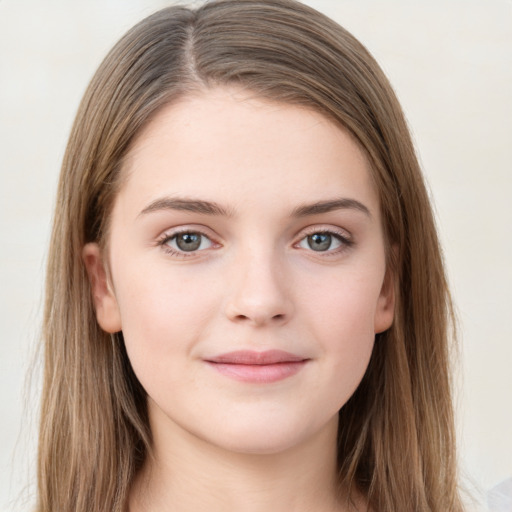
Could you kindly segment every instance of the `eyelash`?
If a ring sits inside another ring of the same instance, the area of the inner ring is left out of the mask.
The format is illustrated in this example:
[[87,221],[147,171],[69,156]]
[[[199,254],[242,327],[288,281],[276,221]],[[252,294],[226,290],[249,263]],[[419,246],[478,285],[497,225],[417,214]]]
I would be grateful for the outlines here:
[[307,251],[314,254],[318,254],[324,257],[336,256],[352,247],[355,243],[347,232],[331,228],[325,229],[315,227],[305,231],[298,242],[294,244],[294,247],[298,246],[302,241],[313,235],[328,235],[335,239],[340,243],[340,247],[323,251],[316,251],[311,248]]
[[[345,232],[334,229],[325,229],[313,228],[303,233],[299,241],[293,244],[295,248],[304,240],[313,235],[329,235],[339,241],[341,246],[333,250],[331,249],[324,251],[316,251],[309,248],[309,252],[321,254],[324,257],[334,256],[349,249],[354,245],[354,241]],[[161,247],[166,253],[176,257],[183,258],[196,257],[197,253],[206,250],[183,251],[179,251],[169,246],[168,243],[180,235],[185,234],[191,234],[198,235],[207,239],[211,242],[212,247],[221,245],[215,242],[212,238],[202,231],[197,229],[182,229],[169,233],[165,233],[157,241],[157,245]]]

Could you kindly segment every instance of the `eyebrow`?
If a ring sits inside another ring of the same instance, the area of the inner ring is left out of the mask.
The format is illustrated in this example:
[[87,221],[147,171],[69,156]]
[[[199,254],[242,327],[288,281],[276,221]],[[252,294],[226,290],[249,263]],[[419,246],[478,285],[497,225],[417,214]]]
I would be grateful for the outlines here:
[[328,200],[302,205],[294,209],[292,215],[296,217],[302,217],[321,214],[343,209],[350,209],[357,210],[372,218],[370,211],[364,204],[354,199],[348,198],[336,199]]
[[[185,211],[207,215],[231,217],[235,211],[226,209],[217,203],[203,200],[182,198],[164,197],[152,202],[141,211],[139,215],[144,215],[155,211],[168,210]],[[358,210],[371,218],[372,216],[369,209],[362,203],[354,199],[348,198],[335,199],[322,201],[301,205],[295,208],[292,212],[292,217],[303,217],[322,214],[337,210],[347,209]]]
[[221,206],[214,202],[195,199],[164,197],[165,198],[160,198],[152,202],[139,213],[141,215],[161,210],[168,210],[187,211],[206,215],[227,216],[227,217],[232,216],[232,213]]

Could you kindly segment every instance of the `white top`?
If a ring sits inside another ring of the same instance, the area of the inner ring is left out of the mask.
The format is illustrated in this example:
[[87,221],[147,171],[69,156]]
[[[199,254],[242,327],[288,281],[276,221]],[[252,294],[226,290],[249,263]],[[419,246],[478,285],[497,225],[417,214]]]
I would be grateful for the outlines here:
[[512,512],[512,477],[511,477],[498,484],[489,491],[487,497],[489,512]]

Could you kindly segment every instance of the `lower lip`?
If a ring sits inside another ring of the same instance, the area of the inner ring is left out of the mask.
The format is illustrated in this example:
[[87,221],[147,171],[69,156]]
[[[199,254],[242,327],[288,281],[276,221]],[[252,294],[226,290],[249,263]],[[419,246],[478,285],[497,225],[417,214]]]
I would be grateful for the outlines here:
[[285,362],[259,365],[243,364],[217,363],[208,361],[208,364],[220,373],[226,376],[239,381],[254,383],[270,383],[282,380],[292,376],[299,372],[306,364],[308,360]]

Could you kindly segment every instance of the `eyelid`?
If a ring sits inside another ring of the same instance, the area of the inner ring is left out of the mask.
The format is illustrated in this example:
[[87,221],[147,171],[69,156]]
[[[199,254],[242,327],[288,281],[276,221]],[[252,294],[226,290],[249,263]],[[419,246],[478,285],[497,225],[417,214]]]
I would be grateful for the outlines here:
[[335,235],[345,240],[352,242],[352,234],[346,229],[331,225],[319,224],[306,227],[307,228],[302,229],[298,236],[301,240],[305,237],[314,234],[319,233],[323,233]]

